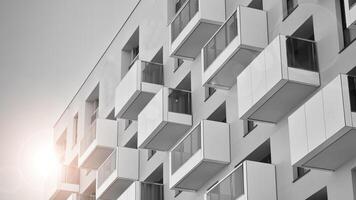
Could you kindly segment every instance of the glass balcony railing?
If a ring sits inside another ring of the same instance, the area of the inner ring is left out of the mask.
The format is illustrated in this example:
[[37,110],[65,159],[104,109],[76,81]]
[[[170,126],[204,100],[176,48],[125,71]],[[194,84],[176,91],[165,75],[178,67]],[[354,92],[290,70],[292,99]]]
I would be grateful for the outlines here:
[[171,42],[173,42],[181,32],[195,15],[199,10],[199,0],[188,0],[183,6],[183,8],[181,8],[180,12],[176,15],[171,23]]
[[351,112],[356,112],[356,77],[350,76],[348,76],[348,82],[349,92],[350,100]]
[[85,135],[81,141],[80,148],[80,155],[83,155],[84,153],[90,145],[96,138],[96,121],[94,121],[91,125],[89,129],[88,134]]
[[142,69],[142,82],[150,83],[154,84],[158,84],[163,85],[163,65],[159,63],[155,63],[151,62],[142,61],[143,66]]
[[181,90],[175,89],[169,89],[168,102],[169,112],[173,112],[177,113],[188,114],[190,115],[192,111],[191,110],[191,93],[188,91]]
[[201,149],[201,127],[199,124],[182,142],[174,149],[172,151],[172,170],[171,168],[172,174],[177,170],[188,160],[200,149]]
[[113,173],[116,168],[117,151],[115,149],[110,155],[98,169],[98,178],[97,182],[98,186],[97,185],[98,189],[108,177]]
[[243,166],[241,166],[238,168],[231,174],[207,193],[207,197],[206,200],[233,200],[237,199],[244,194],[244,177]]
[[287,57],[288,67],[296,68],[311,71],[318,72],[317,54],[316,49],[316,45],[314,41],[298,38],[287,36],[286,44],[287,52]]
[[210,65],[220,54],[231,42],[237,35],[238,34],[237,27],[237,18],[236,11],[222,26],[215,34],[207,43],[203,48],[204,56],[204,70],[206,70]]
[[141,197],[144,197],[145,200],[164,200],[164,193],[163,186],[162,184],[148,183],[141,182]]

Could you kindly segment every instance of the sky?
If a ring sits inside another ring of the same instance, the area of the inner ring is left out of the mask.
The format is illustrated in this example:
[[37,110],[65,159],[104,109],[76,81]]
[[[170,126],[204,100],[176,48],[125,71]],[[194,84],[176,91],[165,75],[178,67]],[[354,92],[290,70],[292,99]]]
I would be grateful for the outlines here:
[[[52,139],[52,128],[55,122],[72,98],[118,30],[121,16],[119,3],[123,0],[0,0],[0,87],[1,91],[0,106],[0,200],[43,199],[44,176],[34,172],[34,152],[40,151],[42,146],[49,144]],[[36,163],[37,167],[43,163]]]

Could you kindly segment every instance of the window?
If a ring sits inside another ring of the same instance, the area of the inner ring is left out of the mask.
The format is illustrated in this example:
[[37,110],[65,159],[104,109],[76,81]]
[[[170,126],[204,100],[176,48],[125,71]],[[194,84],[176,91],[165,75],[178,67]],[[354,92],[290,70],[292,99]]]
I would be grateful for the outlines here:
[[126,119],[125,122],[125,126],[124,130],[128,130],[126,129],[132,124],[132,120]]
[[327,189],[325,186],[324,188],[320,190],[305,200],[328,200]]
[[175,58],[174,63],[174,72],[178,70],[177,69],[184,63],[184,60],[180,58]]
[[256,125],[254,121],[246,120],[244,120],[243,129],[244,127],[244,136],[246,136],[253,130],[257,127],[257,123]]
[[304,167],[293,167],[293,182],[295,182],[301,178],[309,172],[310,172],[310,169],[302,168]]
[[296,0],[284,0],[283,3],[283,14],[284,18],[283,20],[287,18],[297,7],[298,5],[298,1]]
[[72,147],[73,147],[77,144],[78,140],[78,113],[74,116],[73,123],[73,138]]
[[147,160],[150,160],[153,156],[154,155],[155,155],[157,151],[155,150],[153,150],[149,149],[148,152],[148,156]]
[[177,13],[184,4],[186,1],[187,0],[176,0],[175,9],[175,13]]
[[205,87],[205,101],[209,99],[216,91],[216,89],[211,87]]
[[93,107],[93,111],[91,115],[91,124],[93,124],[97,118],[98,112],[99,103],[99,99],[96,99],[91,102]]
[[252,0],[250,4],[249,3],[248,7],[256,9],[263,10],[263,4],[262,0]]
[[183,192],[180,190],[175,190],[174,196],[175,198],[181,194]]
[[[340,0],[341,18],[342,22],[343,42],[343,46],[342,50],[349,46],[356,38],[356,29],[354,28],[348,28],[346,24],[345,12],[344,1],[345,0]],[[352,0],[348,0],[350,1],[350,6],[352,5],[351,2]],[[355,1],[353,0],[353,1],[355,4]]]

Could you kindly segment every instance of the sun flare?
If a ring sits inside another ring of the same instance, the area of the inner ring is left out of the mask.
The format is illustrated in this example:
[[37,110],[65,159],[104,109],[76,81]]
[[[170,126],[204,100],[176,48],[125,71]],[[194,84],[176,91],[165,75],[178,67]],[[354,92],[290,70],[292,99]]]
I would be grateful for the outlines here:
[[45,145],[41,147],[39,147],[36,149],[32,158],[32,162],[34,173],[41,178],[44,179],[48,178],[50,176],[56,175],[56,173],[58,169],[58,163],[56,154],[54,148],[50,145]]

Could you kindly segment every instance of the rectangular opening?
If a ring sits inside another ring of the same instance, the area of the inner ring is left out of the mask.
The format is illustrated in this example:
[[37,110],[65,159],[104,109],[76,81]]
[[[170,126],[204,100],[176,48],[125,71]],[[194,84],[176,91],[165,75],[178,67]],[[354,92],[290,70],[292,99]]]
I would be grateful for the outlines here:
[[163,184],[163,163],[161,164],[155,169],[154,170],[144,181],[144,182],[151,183],[159,184]]
[[208,120],[222,122],[226,123],[226,102],[223,102],[207,119]]
[[352,112],[356,112],[356,77],[352,76],[349,75],[348,78],[348,82],[349,92],[350,100],[351,110]]
[[157,184],[145,182],[141,182],[141,195],[142,199],[149,200],[164,200],[164,188],[163,184]]
[[216,89],[211,87],[204,87],[205,91],[205,96],[204,101],[207,101],[216,91]]
[[[343,45],[341,49],[342,50],[349,46],[356,38],[356,29],[347,27],[346,22],[346,14],[344,0],[340,0],[340,11],[341,17],[342,31]],[[349,0],[349,4],[350,8],[355,5],[356,0]]]
[[270,140],[268,139],[262,144],[258,147],[243,160],[247,160],[259,162],[271,164],[271,155],[270,144]]
[[283,0],[283,13],[284,19],[286,18],[297,8],[298,4],[298,0]]
[[317,55],[315,42],[313,41],[300,38],[296,38],[288,36],[287,37],[286,43],[287,53],[287,57],[288,67],[296,68],[311,71],[318,72]]
[[349,6],[350,10],[356,3],[356,0],[349,0]]
[[244,136],[246,136],[251,132],[257,127],[257,123],[253,122],[255,121],[248,120],[244,120],[243,122]]
[[188,91],[173,89],[170,88],[169,90],[168,101],[168,111],[171,112],[179,113],[183,114],[187,114],[191,115],[192,114],[191,107],[191,93]]
[[263,10],[263,1],[261,0],[252,0],[250,4],[249,3],[248,7],[256,9]]
[[135,62],[135,61],[139,59],[139,49],[140,51],[139,44],[139,29],[138,27],[124,46],[121,52],[121,65],[122,77],[124,77],[129,70]]
[[188,136],[183,139],[172,151],[171,154],[172,158],[171,162],[171,170],[172,174],[175,172],[201,148],[201,127],[199,123],[191,132],[190,132]]
[[174,58],[174,71],[173,69],[174,72],[177,71],[180,66],[182,66],[182,65],[184,62],[184,60],[180,58]]
[[293,182],[295,182],[301,178],[309,172],[311,172],[309,171],[311,170],[306,168],[293,166]]
[[135,133],[133,137],[123,146],[129,148],[137,149],[137,133]]
[[147,152],[148,156],[147,154],[147,160],[149,160],[155,155],[157,151],[156,150],[148,149]]
[[324,188],[320,190],[305,200],[328,200],[327,189],[325,186]]
[[76,113],[73,119],[73,130],[72,141],[73,139],[72,145],[72,149],[78,142],[78,113]]

